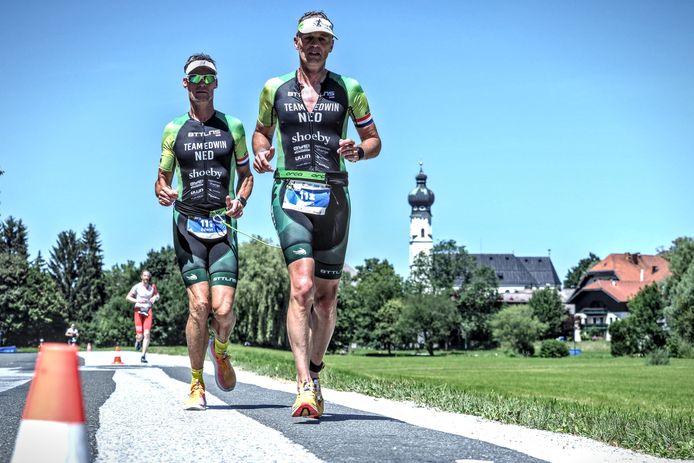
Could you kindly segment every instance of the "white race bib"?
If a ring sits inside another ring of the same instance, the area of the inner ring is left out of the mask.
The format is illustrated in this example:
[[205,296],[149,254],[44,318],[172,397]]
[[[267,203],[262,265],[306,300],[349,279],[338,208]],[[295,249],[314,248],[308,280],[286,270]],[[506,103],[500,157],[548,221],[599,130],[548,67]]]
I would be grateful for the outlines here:
[[227,235],[227,227],[223,220],[218,221],[210,217],[194,217],[192,216],[187,218],[187,231],[200,239],[212,240],[221,238]]
[[293,210],[315,215],[324,215],[330,201],[330,195],[331,191],[329,186],[324,184],[304,181],[291,180],[287,182],[282,208]]

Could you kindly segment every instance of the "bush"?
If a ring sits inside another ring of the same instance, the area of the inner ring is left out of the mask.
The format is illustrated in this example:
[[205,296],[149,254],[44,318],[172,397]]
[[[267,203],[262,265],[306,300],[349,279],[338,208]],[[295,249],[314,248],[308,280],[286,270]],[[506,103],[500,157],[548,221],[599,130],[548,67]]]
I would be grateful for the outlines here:
[[556,340],[552,339],[550,340],[546,340],[541,343],[540,351],[539,356],[546,358],[558,358],[565,357],[569,355],[569,350],[567,345],[563,342]]
[[490,324],[494,339],[505,347],[509,347],[517,353],[526,356],[532,356],[534,352],[533,342],[540,338],[540,333],[545,330],[547,325],[539,321],[534,315],[531,308],[526,305],[519,305],[505,308],[493,316]]
[[610,325],[609,332],[612,337],[610,345],[611,353],[614,356],[621,356],[637,354],[639,353],[638,336],[636,329],[628,318],[620,320],[617,320]]
[[648,365],[666,365],[670,363],[669,355],[667,350],[662,348],[657,348],[659,349],[655,349],[648,355],[646,363]]
[[667,349],[671,357],[680,358],[694,358],[694,346],[683,339],[677,335],[672,335],[668,338],[667,345]]

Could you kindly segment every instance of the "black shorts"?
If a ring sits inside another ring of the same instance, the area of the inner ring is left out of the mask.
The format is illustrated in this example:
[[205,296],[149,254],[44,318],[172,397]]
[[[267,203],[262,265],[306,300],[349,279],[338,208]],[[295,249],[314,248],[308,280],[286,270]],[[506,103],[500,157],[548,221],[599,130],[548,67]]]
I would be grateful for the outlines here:
[[[219,285],[236,287],[238,276],[238,255],[237,236],[235,231],[228,228],[226,236],[213,240],[204,240],[193,235],[187,231],[187,216],[174,209],[173,223],[174,247],[179,267],[186,287],[202,282],[209,282],[211,286]],[[226,217],[230,224],[231,219]]]
[[287,266],[297,260],[304,258],[313,258],[315,263],[315,276],[326,279],[339,279],[343,268],[347,246],[349,230],[350,210],[350,200],[347,186],[332,186],[329,204],[324,215],[315,215],[293,210],[288,210],[281,208],[286,190],[287,180],[275,180],[272,190],[272,216]]

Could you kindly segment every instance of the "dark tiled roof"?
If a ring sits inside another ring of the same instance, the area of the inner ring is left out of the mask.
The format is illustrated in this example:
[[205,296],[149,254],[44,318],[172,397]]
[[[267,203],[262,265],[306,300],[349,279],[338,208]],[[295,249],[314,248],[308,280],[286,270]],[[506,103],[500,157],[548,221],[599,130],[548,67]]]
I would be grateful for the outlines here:
[[476,258],[479,265],[483,265],[493,269],[499,279],[499,286],[526,286],[530,287],[559,286],[561,283],[555,270],[550,258],[546,256],[540,257],[518,257],[512,254],[470,254]]

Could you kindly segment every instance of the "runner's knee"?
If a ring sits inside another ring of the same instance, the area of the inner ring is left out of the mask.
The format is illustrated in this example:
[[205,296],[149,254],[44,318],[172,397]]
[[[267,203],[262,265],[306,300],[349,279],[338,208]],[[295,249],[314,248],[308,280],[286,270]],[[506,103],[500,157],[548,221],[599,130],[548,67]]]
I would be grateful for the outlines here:
[[308,275],[302,275],[293,279],[291,283],[291,297],[302,306],[309,307],[313,304],[314,296],[314,280],[312,276]]
[[195,318],[206,319],[209,314],[210,310],[210,304],[208,300],[204,299],[194,299],[189,305],[189,311],[191,316]]

